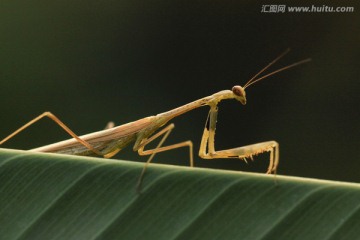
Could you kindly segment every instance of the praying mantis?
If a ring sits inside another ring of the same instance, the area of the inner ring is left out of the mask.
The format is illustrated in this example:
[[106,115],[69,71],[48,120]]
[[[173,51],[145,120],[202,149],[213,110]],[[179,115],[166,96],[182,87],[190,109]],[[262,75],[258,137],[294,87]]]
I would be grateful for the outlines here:
[[[194,167],[193,154],[193,145],[191,141],[185,141],[167,146],[163,146],[164,142],[174,128],[174,124],[165,125],[174,118],[185,113],[203,106],[209,106],[210,108],[201,140],[199,151],[199,156],[204,159],[233,158],[238,158],[245,161],[255,155],[265,152],[270,152],[270,156],[269,165],[266,173],[276,173],[279,162],[279,144],[275,141],[270,141],[224,150],[216,150],[214,142],[218,109],[218,105],[222,100],[235,99],[243,105],[246,105],[246,94],[245,89],[257,82],[277,73],[309,61],[311,59],[306,59],[292,64],[277,70],[258,78],[257,77],[290,51],[287,49],[247,82],[243,87],[238,85],[233,87],[232,90],[224,90],[203,98],[194,101],[174,109],[156,115],[143,118],[132,122],[117,126],[110,126],[106,129],[81,136],[77,135],[58,118],[50,112],[45,112],[27,123],[1,141],[0,145],[7,141],[31,125],[43,118],[48,117],[54,121],[73,138],[30,150],[28,151],[91,156],[102,156],[106,158],[110,158],[134,141],[133,150],[138,152],[139,155],[149,155],[139,181],[140,183],[146,168],[157,153],[173,149],[185,147],[189,147],[189,154],[190,166]],[[162,136],[157,146],[153,149],[145,150],[146,145],[153,141]]]

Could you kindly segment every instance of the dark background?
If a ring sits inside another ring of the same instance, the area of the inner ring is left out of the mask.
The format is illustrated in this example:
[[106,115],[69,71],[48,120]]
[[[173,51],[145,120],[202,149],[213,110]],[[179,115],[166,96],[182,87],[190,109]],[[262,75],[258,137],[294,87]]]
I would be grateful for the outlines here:
[[[360,182],[360,117],[359,98],[360,82],[359,75],[360,31],[359,4],[348,1],[322,3],[306,1],[289,1],[286,6],[352,6],[356,10],[352,13],[260,13],[264,1],[114,1],[110,0],[70,1],[25,1],[3,0],[0,4],[0,89],[1,113],[0,138],[4,137],[32,118],[45,111],[52,111],[79,135],[102,129],[110,119],[120,124],[165,111],[238,84],[242,85],[257,72],[288,47],[293,50],[272,69],[311,57],[313,61],[270,78],[247,89],[248,104],[244,106],[234,101],[221,102],[216,139],[217,149],[231,148],[267,140],[277,140],[280,144],[280,174]],[[49,120],[44,120],[2,146],[8,148],[27,149],[69,138],[64,132]],[[173,120],[177,127],[166,143],[172,143],[192,139],[197,153],[208,109],[204,107]],[[218,160],[208,161],[196,158],[196,165],[206,167],[265,172],[268,162],[268,154],[264,154],[248,165],[239,160]],[[188,164],[188,150],[181,149],[157,155],[157,162]],[[114,158],[141,161],[146,160],[131,151],[132,145]],[[265,4],[279,4],[275,1]]]

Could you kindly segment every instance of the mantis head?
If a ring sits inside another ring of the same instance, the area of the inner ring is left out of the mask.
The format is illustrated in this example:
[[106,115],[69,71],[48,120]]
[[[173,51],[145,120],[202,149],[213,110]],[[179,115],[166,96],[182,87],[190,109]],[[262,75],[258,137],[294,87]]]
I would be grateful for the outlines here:
[[241,104],[245,105],[246,103],[246,96],[245,89],[242,87],[238,85],[237,85],[232,88],[233,95],[234,93],[234,98],[240,102]]

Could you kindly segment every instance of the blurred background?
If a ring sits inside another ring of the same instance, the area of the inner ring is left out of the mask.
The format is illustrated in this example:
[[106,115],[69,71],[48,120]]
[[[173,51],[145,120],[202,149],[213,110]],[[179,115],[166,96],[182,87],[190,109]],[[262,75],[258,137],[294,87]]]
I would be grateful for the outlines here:
[[[231,89],[233,85],[243,85],[256,73],[290,46],[291,52],[274,66],[273,70],[311,56],[311,62],[278,74],[247,88],[247,106],[234,101],[224,101],[219,106],[216,144],[217,150],[236,147],[268,140],[277,140],[280,144],[280,159],[279,174],[336,180],[360,182],[360,96],[359,62],[360,52],[360,6],[353,1],[329,1],[325,6],[336,7],[354,7],[354,12],[336,13],[278,13],[262,12],[278,2],[250,1],[136,1],[124,0],[82,1],[76,0],[34,1],[2,0],[0,4],[0,99],[1,103],[0,128],[1,139],[31,119],[45,111],[51,111],[79,135],[103,129],[109,120],[121,124],[166,111],[224,89]],[[0,147],[20,149],[29,149],[69,138],[67,134],[47,118]],[[168,144],[191,139],[197,153],[208,110],[204,107],[174,119],[175,129],[167,140]],[[265,172],[268,164],[268,154],[262,154],[248,164],[236,159],[209,161],[195,157],[195,165],[202,167]],[[188,165],[188,149],[180,149],[157,155],[156,162]],[[115,159],[145,161],[147,157],[139,157],[130,147],[116,155]],[[286,6],[324,6],[313,1],[291,1]]]

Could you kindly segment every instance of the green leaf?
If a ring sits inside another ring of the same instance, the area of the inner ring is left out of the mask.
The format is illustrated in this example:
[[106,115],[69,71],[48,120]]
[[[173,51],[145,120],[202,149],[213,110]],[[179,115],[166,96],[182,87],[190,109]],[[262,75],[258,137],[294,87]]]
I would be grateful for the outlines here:
[[143,182],[141,194],[136,193],[136,186],[143,164],[135,162],[50,154],[43,154],[1,149],[0,156],[0,239],[67,239],[163,239],[167,240],[174,239],[292,239],[357,239],[360,235],[360,185],[356,184],[326,181],[280,176],[213,170],[153,164],[148,168]]

